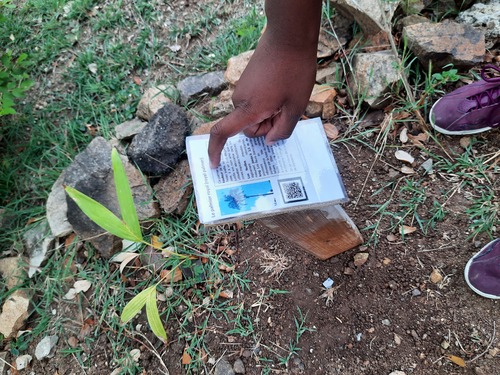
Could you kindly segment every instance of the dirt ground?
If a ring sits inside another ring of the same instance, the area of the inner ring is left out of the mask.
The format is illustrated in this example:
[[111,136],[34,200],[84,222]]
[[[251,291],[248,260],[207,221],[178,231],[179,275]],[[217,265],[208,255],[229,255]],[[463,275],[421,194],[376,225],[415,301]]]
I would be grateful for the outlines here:
[[[500,302],[483,298],[473,293],[464,282],[463,269],[468,259],[490,240],[486,236],[467,240],[469,221],[464,212],[470,205],[475,188],[470,187],[456,191],[446,203],[446,216],[425,235],[419,230],[403,238],[390,228],[389,218],[383,217],[377,231],[379,242],[375,247],[372,243],[345,252],[325,261],[321,261],[271,232],[257,222],[231,233],[229,246],[236,251],[230,261],[251,281],[249,290],[238,291],[238,298],[234,298],[250,315],[254,334],[245,336],[225,333],[235,328],[215,315],[209,320],[205,343],[211,358],[227,357],[230,363],[241,358],[248,375],[270,373],[317,374],[387,375],[396,370],[409,374],[422,375],[460,374],[491,375],[500,374],[499,349]],[[390,139],[384,153],[374,161],[376,153],[356,141],[334,145],[333,151],[350,199],[343,207],[359,228],[367,242],[372,232],[362,228],[376,224],[379,219],[377,208],[391,199],[393,188],[385,186],[405,177],[396,171],[402,163],[394,157],[395,146],[401,145],[395,137]],[[34,374],[111,374],[116,367],[110,361],[114,349],[103,334],[86,353],[93,358],[91,368],[83,369],[72,356],[61,355],[61,349],[68,347],[68,337],[61,337],[57,356],[47,361],[35,361],[30,371]],[[166,348],[161,348],[151,335],[147,336],[158,349],[161,360],[137,340],[136,347],[142,349],[140,364],[144,374],[165,374],[165,365],[171,375],[186,374],[181,362],[184,344],[176,335],[176,319],[170,319],[167,333],[172,340]],[[437,173],[425,177],[426,202],[419,211],[424,215],[431,206],[433,197],[439,198],[455,186],[449,177]],[[442,147],[431,139],[426,147],[437,155],[464,152],[459,138],[437,135]],[[305,316],[306,331],[299,337],[297,355],[292,356],[287,367],[278,363],[277,358],[287,356],[289,344],[297,335],[296,319],[299,315],[298,307]],[[479,135],[475,147],[480,155],[496,152],[500,144],[500,130]],[[73,322],[80,329],[81,312],[66,306],[60,310],[69,325]],[[335,280],[332,295],[325,299],[323,283],[328,278]],[[354,266],[354,255],[361,252],[369,253],[368,261],[360,266]],[[269,272],[269,259],[280,260],[283,270],[275,274]],[[499,175],[491,173],[492,189],[500,191]],[[430,281],[433,270],[438,270],[444,279],[437,283]],[[460,366],[449,359],[450,354],[465,360],[466,367]],[[406,146],[405,150],[424,160],[416,147]],[[342,133],[348,129],[340,118],[336,124]],[[198,373],[213,373],[214,366],[207,362],[206,367],[210,372],[200,369]],[[397,211],[396,203],[391,203],[387,208]],[[271,294],[273,290],[286,290],[290,292]],[[146,325],[145,318],[137,322]]]
[[[467,261],[488,239],[467,240],[467,219],[463,213],[470,204],[466,190],[456,192],[448,201],[444,220],[426,235],[418,231],[406,236],[405,240],[389,238],[388,223],[382,221],[378,233],[380,241],[376,247],[369,245],[352,249],[325,261],[321,261],[285,240],[274,235],[257,222],[230,234],[230,247],[237,250],[232,259],[238,271],[251,281],[250,291],[239,291],[234,303],[241,303],[251,316],[254,334],[246,337],[228,333],[234,326],[214,317],[209,320],[205,343],[211,358],[219,359],[224,356],[232,363],[239,358],[243,361],[247,374],[275,373],[381,375],[400,370],[407,374],[427,375],[434,374],[500,374],[498,323],[500,319],[499,302],[477,296],[467,286],[463,277],[463,269]],[[336,147],[334,153],[351,200],[344,208],[361,230],[373,222],[376,206],[390,199],[391,189],[386,189],[376,196],[371,193],[403,175],[390,173],[392,165],[398,164],[390,147],[372,167],[373,152],[360,144]],[[110,374],[114,368],[110,363],[113,349],[103,334],[88,352],[94,365],[84,371],[71,357],[56,356],[47,362],[36,362],[33,369],[35,374]],[[168,330],[171,343],[159,353],[170,374],[185,374],[181,361],[185,343],[177,338],[175,319],[170,319]],[[299,316],[297,307],[306,316],[305,327],[312,329],[301,336],[296,347],[301,349],[290,359],[288,367],[278,365],[276,358],[287,355],[289,342],[295,339],[297,331],[295,319]],[[500,143],[500,132],[494,131],[478,136],[478,153],[494,152]],[[426,178],[426,193],[429,199],[450,189],[448,180],[438,175]],[[143,349],[140,362],[145,374],[159,374],[162,367],[158,359],[138,343],[137,347]],[[443,148],[449,152],[462,152],[458,137],[439,136]],[[322,283],[328,278],[335,280],[331,298],[324,298]],[[368,262],[356,267],[352,259],[358,252],[369,252]],[[462,367],[447,359],[450,354],[466,360],[466,367]],[[439,270],[444,279],[437,283],[430,281],[432,270]],[[68,309],[66,319],[78,321],[80,312]],[[286,290],[290,293],[269,295],[270,290]],[[437,153],[444,152],[437,146],[430,144],[428,148]],[[269,272],[269,259],[273,259],[275,274]],[[492,175],[496,190],[499,183],[498,175]],[[367,174],[369,182],[361,195]],[[62,337],[61,342],[68,343],[68,337]],[[266,364],[272,372],[263,372]],[[265,359],[274,359],[271,366]],[[362,232],[366,239],[370,232]],[[407,150],[415,153],[415,148]]]

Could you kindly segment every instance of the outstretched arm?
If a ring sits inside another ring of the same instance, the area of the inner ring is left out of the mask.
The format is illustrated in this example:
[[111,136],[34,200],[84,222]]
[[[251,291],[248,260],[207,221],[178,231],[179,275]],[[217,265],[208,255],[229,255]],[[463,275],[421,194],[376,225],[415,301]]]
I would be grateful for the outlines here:
[[211,130],[208,150],[211,168],[216,168],[220,163],[221,152],[228,138],[242,131],[250,137],[266,136],[266,144],[272,144],[279,140],[288,138],[306,107],[315,81],[317,44],[321,17],[321,0],[266,0],[267,27],[249,63],[237,84],[233,97],[234,111],[217,123]]

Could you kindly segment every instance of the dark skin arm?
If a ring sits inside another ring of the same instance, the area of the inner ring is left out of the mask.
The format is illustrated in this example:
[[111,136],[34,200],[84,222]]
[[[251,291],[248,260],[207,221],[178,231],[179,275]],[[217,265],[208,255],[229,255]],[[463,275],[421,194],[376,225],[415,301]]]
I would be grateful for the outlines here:
[[237,84],[233,97],[234,111],[216,124],[211,131],[208,151],[211,167],[216,168],[220,163],[221,152],[228,138],[242,132],[249,137],[265,136],[266,144],[270,145],[291,135],[296,124],[305,110],[315,81],[317,44],[321,17],[321,0],[266,0],[267,27],[249,63]]

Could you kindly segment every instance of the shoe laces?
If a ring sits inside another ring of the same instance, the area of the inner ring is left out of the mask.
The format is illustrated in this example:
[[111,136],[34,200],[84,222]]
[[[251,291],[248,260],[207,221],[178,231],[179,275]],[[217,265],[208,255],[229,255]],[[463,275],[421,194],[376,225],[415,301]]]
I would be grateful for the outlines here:
[[471,99],[475,100],[477,104],[476,110],[488,106],[495,104],[500,104],[500,77],[491,76],[491,77],[486,74],[490,71],[493,70],[500,73],[500,68],[494,65],[489,64],[489,65],[484,66],[481,72],[481,77],[485,82],[490,83],[498,83],[498,86],[491,88],[471,97]]

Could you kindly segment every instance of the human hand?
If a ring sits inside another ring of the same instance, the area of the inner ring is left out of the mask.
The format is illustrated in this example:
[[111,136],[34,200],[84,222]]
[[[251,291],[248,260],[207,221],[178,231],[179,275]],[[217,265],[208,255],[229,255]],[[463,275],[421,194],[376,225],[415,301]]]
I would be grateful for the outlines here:
[[234,111],[217,123],[211,130],[208,151],[211,167],[216,168],[220,163],[221,153],[228,138],[242,131],[247,137],[254,137],[265,136],[266,144],[270,145],[291,135],[296,124],[305,110],[315,81],[316,63],[316,44],[308,48],[297,47],[278,42],[266,31],[262,37],[249,63],[237,84],[233,97]]

